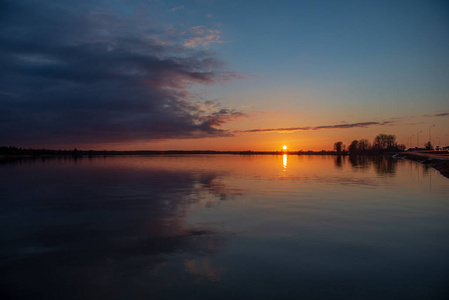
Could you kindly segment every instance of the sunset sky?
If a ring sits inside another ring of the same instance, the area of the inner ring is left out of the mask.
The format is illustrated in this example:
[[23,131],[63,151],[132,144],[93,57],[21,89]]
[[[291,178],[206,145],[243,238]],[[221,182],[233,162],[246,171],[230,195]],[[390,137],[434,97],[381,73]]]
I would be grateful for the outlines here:
[[285,1],[199,0],[193,1],[135,0],[51,1],[0,1],[0,146],[64,149],[169,150],[280,150],[284,144],[291,150],[313,150],[332,149],[333,143],[341,139],[347,145],[354,139],[367,138],[371,140],[379,133],[395,134],[399,143],[415,147],[419,136],[420,147],[429,139],[430,128],[433,145],[449,146],[449,3],[445,1],[396,1],[392,0],[360,1]]

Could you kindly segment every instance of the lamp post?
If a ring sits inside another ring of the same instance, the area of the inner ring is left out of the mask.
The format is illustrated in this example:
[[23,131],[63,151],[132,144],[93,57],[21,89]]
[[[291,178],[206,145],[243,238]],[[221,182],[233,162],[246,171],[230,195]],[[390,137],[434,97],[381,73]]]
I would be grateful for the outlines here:
[[413,136],[410,136],[410,141],[409,148],[412,148],[412,137],[415,135],[411,135]]
[[418,131],[420,132],[417,132],[417,148],[419,148],[419,133],[422,133],[422,131]]
[[436,126],[434,125],[433,125],[429,127],[429,140],[430,144],[432,144],[431,141],[431,128]]

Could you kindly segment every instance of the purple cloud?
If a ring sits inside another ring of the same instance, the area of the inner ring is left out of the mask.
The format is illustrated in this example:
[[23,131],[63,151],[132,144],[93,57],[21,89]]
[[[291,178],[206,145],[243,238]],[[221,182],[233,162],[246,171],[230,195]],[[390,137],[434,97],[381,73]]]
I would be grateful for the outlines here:
[[444,112],[435,114],[427,115],[422,115],[425,117],[445,117],[449,116],[449,112]]
[[364,128],[369,126],[378,125],[388,125],[392,123],[391,121],[387,121],[383,122],[364,122],[348,124],[329,125],[321,126],[309,127],[311,126],[303,127],[297,127],[277,128],[273,128],[257,129],[238,131],[244,133],[269,132],[284,132],[307,131],[321,130],[330,129],[339,129],[360,128]]
[[239,78],[237,74],[221,71],[223,64],[211,52],[185,48],[183,38],[162,28],[150,27],[141,19],[119,14],[95,1],[86,6],[74,1],[64,6],[51,1],[3,1],[0,17],[0,120],[0,140],[8,145],[59,144],[143,141],[154,139],[183,138],[198,138],[214,136],[230,136],[231,132],[218,128],[224,124],[244,115],[240,112],[222,107],[217,103],[205,112],[203,104],[192,99],[188,89],[194,84],[212,84],[232,78]]

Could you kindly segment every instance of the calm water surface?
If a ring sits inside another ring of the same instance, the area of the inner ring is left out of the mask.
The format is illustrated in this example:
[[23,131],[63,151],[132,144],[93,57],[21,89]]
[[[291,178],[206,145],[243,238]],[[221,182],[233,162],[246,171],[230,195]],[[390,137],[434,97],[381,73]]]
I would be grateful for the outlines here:
[[327,156],[204,156],[185,156],[105,157],[71,159],[25,160],[0,164],[0,299],[440,299],[449,299],[449,180],[434,170],[410,161],[373,158],[350,159]]

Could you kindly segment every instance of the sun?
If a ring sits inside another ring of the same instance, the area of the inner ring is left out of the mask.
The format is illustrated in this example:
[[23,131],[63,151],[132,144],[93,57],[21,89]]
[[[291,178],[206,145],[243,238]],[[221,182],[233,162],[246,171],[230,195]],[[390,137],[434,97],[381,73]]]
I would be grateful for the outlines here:
[[283,150],[287,150],[287,146],[285,144],[282,148]]

